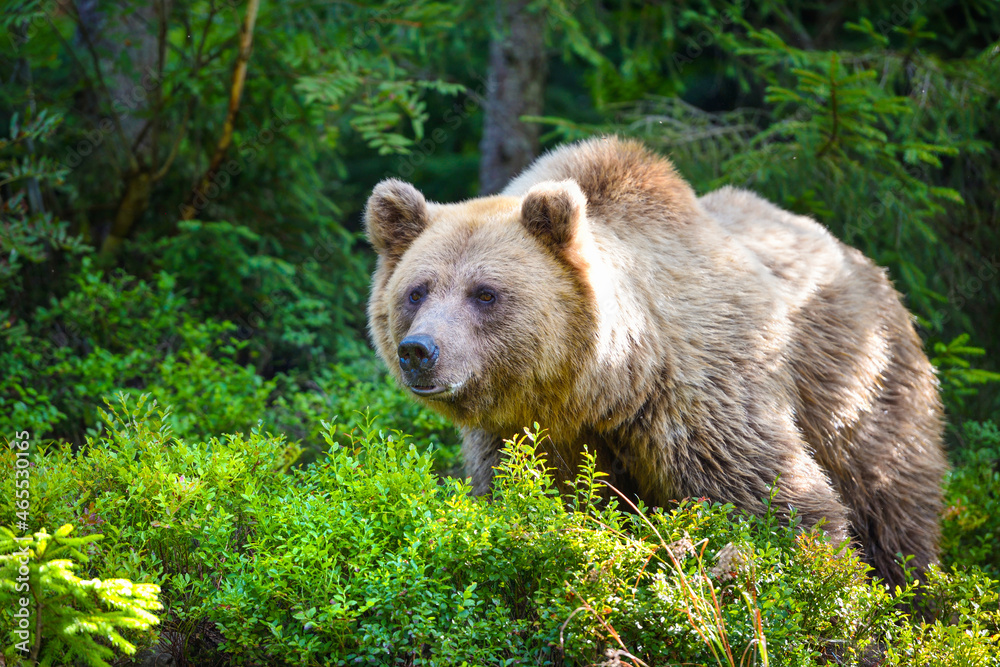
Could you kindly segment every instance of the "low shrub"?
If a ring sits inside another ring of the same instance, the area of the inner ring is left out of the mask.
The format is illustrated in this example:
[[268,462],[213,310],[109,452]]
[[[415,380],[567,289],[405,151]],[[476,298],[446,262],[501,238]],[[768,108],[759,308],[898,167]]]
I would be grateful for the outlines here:
[[0,380],[0,433],[27,429],[35,439],[50,437],[79,443],[100,428],[99,411],[103,398],[123,391],[136,398],[143,391],[175,407],[171,423],[177,435],[198,439],[254,427],[274,386],[239,359],[244,344],[234,339],[234,328],[226,322],[198,321],[191,312],[189,301],[177,292],[174,277],[162,272],[151,283],[120,274],[106,275],[85,258],[81,271],[75,276],[76,290],[35,311],[32,320],[0,333],[0,365],[8,370]]
[[358,348],[342,360],[311,377],[297,379],[284,375],[276,376],[274,397],[264,417],[268,428],[300,443],[305,451],[305,460],[311,460],[324,453],[328,446],[324,438],[328,422],[336,422],[335,441],[348,444],[352,433],[369,427],[372,415],[380,415],[378,423],[384,430],[406,432],[423,449],[432,453],[436,471],[447,474],[457,474],[460,468],[460,437],[457,430],[443,417],[419,405],[401,390],[369,348]]
[[[432,456],[405,437],[362,420],[349,438],[344,427],[326,425],[327,452],[308,465],[292,466],[301,449],[281,438],[255,432],[196,443],[171,436],[169,414],[148,404],[132,406],[124,399],[106,414],[107,430],[76,454],[68,447],[39,449],[33,460],[32,521],[72,521],[83,533],[104,532],[87,565],[88,576],[149,581],[162,587],[164,638],[196,664],[480,664],[774,664],[779,665],[860,664],[994,664],[1000,649],[998,582],[975,568],[932,571],[925,583],[891,591],[866,577],[866,568],[850,550],[837,551],[819,535],[780,524],[769,512],[761,519],[737,515],[731,506],[689,499],[667,508],[623,508],[601,482],[591,457],[567,496],[559,496],[535,445],[545,436],[532,431],[509,442],[491,500],[471,497],[466,481],[437,477]],[[906,611],[919,592],[927,607],[919,622]],[[13,522],[13,503],[0,503],[0,524]],[[6,480],[0,482],[3,499],[12,497]]]

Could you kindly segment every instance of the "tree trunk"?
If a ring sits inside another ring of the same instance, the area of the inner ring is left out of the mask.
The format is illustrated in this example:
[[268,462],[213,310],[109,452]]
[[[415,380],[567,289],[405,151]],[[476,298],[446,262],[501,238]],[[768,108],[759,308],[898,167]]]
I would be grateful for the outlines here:
[[[117,143],[118,151],[126,160],[120,194],[112,223],[93,239],[100,242],[101,261],[111,262],[136,222],[148,207],[153,181],[151,172],[156,158],[149,155],[156,150],[144,128],[150,115],[158,113],[154,103],[159,97],[162,36],[157,34],[156,28],[164,29],[163,17],[157,15],[157,8],[165,7],[164,0],[134,6],[128,11],[114,11],[94,0],[78,0],[75,4],[77,19],[76,43],[89,53],[96,88],[91,91],[95,126],[98,118],[111,117],[116,131],[109,139],[109,143]],[[108,20],[108,13],[114,14],[114,20]]]
[[538,153],[539,129],[538,124],[521,122],[520,117],[526,115],[541,115],[547,71],[547,63],[544,43],[545,13],[541,10],[531,12],[527,10],[532,0],[515,0],[509,3],[498,0],[496,4],[496,31],[491,39],[485,126],[481,144],[480,195],[488,195],[498,192],[533,160]]
[[122,244],[127,237],[137,219],[148,209],[153,182],[152,175],[148,168],[141,168],[137,170],[130,170],[126,173],[123,193],[117,206],[115,216],[110,229],[102,241],[100,252],[102,260],[109,261],[116,257]]

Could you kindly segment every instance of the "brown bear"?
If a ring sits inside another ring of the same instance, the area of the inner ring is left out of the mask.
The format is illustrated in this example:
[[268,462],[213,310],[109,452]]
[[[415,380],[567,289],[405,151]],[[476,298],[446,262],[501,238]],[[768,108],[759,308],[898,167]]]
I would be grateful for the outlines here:
[[370,332],[378,351],[403,387],[462,427],[464,459],[475,490],[487,492],[503,441],[537,420],[550,433],[549,459],[561,480],[574,475],[585,443],[616,486],[656,507],[682,497],[709,497],[760,514],[771,485],[778,479],[776,503],[785,517],[793,506],[805,528],[821,524],[835,542],[854,536],[877,575],[894,585],[903,579],[895,554],[911,555],[918,572],[936,558],[942,477],[946,468],[941,442],[942,414],[935,375],[907,312],[884,271],[810,219],[781,210],[752,193],[727,187],[698,198],[669,162],[635,142],[605,137],[559,148],[540,158],[499,195],[452,204],[430,203],[411,185],[390,178],[376,186],[366,208],[366,232],[378,255],[368,310]]

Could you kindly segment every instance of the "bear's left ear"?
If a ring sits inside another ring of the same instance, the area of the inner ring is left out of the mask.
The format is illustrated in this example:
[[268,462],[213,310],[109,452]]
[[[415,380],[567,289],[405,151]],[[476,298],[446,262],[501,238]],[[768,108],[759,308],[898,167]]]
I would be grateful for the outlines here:
[[387,179],[376,185],[366,205],[365,218],[365,225],[367,237],[377,253],[395,259],[400,258],[411,244],[424,230],[428,223],[428,210],[426,201],[423,195],[411,185],[397,179]]
[[543,182],[532,187],[524,197],[521,208],[522,223],[529,232],[547,246],[559,249],[564,248],[576,236],[586,211],[587,200],[577,183],[572,180],[555,182]]

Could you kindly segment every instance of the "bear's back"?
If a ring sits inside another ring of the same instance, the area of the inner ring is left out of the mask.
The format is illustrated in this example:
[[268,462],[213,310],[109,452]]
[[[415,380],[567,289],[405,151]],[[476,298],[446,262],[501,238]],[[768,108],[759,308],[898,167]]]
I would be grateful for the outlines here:
[[850,250],[838,241],[822,226],[814,220],[781,209],[754,193],[727,186],[700,197],[699,202],[703,208],[733,240],[748,250],[776,279],[774,284],[785,302],[794,310],[800,307],[821,288],[842,277],[844,272],[857,270],[856,258],[847,256]]

